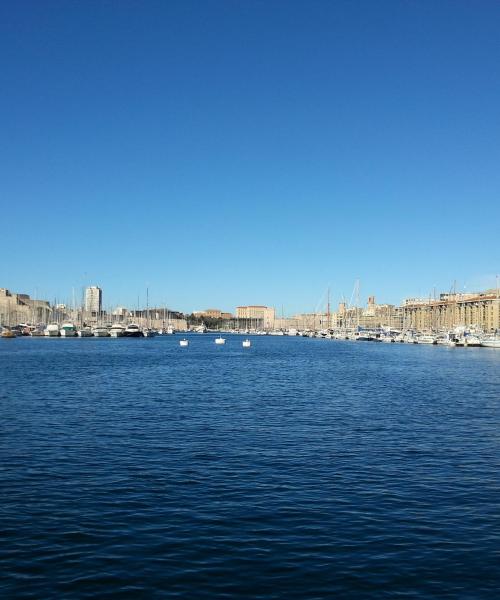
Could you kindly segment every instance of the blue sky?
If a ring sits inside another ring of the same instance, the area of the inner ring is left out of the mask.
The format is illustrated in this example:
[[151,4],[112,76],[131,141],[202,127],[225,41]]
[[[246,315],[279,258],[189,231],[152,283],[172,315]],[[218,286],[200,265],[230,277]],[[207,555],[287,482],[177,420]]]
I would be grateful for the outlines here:
[[360,278],[362,299],[373,292],[379,301],[398,302],[407,297],[449,290],[455,279],[459,289],[493,286],[500,267],[500,2],[425,1],[279,2],[190,1],[28,2],[20,1],[0,4],[0,199],[2,211],[0,286],[66,302],[86,284],[102,285],[105,305],[143,303],[149,286],[150,302],[188,311],[215,306],[232,311],[237,304],[270,304],[289,313],[314,310],[324,302],[326,288],[331,287],[332,303],[351,294],[355,279]]

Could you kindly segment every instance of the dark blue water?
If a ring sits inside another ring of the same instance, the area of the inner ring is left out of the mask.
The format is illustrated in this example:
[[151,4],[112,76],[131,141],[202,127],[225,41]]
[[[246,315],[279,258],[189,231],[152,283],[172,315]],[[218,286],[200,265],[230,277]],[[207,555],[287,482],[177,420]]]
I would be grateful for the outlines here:
[[0,597],[5,598],[253,598],[278,599],[369,598],[498,598],[500,576],[500,351],[269,337],[255,337],[252,349],[241,349],[241,338],[230,337],[225,347],[215,346],[212,335],[197,335],[186,350],[178,346],[179,336],[153,339],[32,339],[0,340],[1,469],[0,474]]

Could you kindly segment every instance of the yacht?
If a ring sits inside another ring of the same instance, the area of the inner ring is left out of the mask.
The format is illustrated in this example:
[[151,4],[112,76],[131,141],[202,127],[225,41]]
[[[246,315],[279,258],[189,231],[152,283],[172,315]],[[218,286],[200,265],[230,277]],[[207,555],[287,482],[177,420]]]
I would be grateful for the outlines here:
[[77,332],[78,337],[93,337],[94,334],[93,333],[91,328],[89,327],[84,327],[77,331]]
[[62,324],[60,331],[60,335],[63,337],[76,337],[77,335],[77,331],[76,327],[73,323],[69,322],[67,322]]
[[124,337],[143,337],[143,333],[139,326],[137,324],[131,323],[125,329],[123,333]]
[[497,336],[493,335],[494,336],[485,336],[481,341],[481,346],[485,347],[494,348],[499,348],[500,350],[500,336],[496,335]]
[[481,340],[477,335],[469,334],[470,335],[465,335],[457,345],[460,345],[466,347],[477,347],[481,346]]
[[435,345],[437,342],[437,338],[434,336],[430,334],[423,334],[416,336],[415,341],[419,344],[426,344]]
[[50,337],[58,337],[60,334],[59,330],[59,326],[56,324],[48,324],[45,330],[45,336]]
[[355,335],[354,339],[357,341],[373,341],[374,339],[374,337],[370,334],[369,333],[357,332]]
[[100,326],[96,326],[92,331],[94,337],[109,337],[109,331],[106,327]]
[[123,336],[125,331],[125,327],[119,323],[115,323],[109,330],[109,335],[114,338],[121,337]]

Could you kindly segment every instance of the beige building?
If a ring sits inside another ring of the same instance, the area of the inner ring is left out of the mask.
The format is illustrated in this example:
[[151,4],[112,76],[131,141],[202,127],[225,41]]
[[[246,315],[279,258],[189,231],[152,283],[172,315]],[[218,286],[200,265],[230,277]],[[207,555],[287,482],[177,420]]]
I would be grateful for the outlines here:
[[482,292],[463,294],[443,294],[437,299],[407,299],[403,305],[405,327],[422,331],[429,330],[448,330],[458,326],[474,327],[487,332],[500,329],[500,300],[495,289]]
[[7,325],[16,325],[22,323],[30,323],[34,324],[41,323],[47,323],[50,319],[52,314],[52,310],[48,301],[43,300],[31,299],[29,295],[14,293],[5,288],[0,288],[0,324]]
[[97,286],[91,286],[86,288],[85,295],[85,312],[96,315],[100,314],[102,311],[102,289]]
[[338,311],[333,315],[332,324],[332,328],[354,328],[358,326],[369,329],[390,328],[390,329],[401,330],[403,326],[403,312],[402,308],[389,304],[377,304],[374,296],[369,296],[367,307],[348,307],[345,302],[339,303]]
[[240,306],[236,308],[236,318],[241,321],[242,320],[246,321],[248,326],[261,327],[265,329],[275,329],[275,308],[259,305],[250,305],[248,306]]

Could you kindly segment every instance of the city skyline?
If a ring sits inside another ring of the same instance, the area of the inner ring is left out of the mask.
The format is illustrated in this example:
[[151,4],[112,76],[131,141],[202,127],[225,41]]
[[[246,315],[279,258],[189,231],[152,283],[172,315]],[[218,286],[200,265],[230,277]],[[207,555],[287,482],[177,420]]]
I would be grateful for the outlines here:
[[255,3],[249,4],[181,2],[161,3],[81,4],[22,2],[0,6],[0,55],[3,89],[0,122],[2,129],[0,195],[7,224],[2,233],[0,277],[5,287],[66,302],[92,283],[105,288],[104,304],[144,305],[147,286],[152,302],[191,311],[214,305],[228,311],[241,303],[261,302],[291,314],[314,310],[330,286],[332,302],[351,295],[355,279],[361,279],[361,299],[371,294],[396,305],[406,297],[432,295],[434,289],[484,289],[493,286],[500,267],[498,236],[500,184],[500,80],[491,75],[497,71],[499,3],[483,2],[480,10],[470,2],[375,3]]

